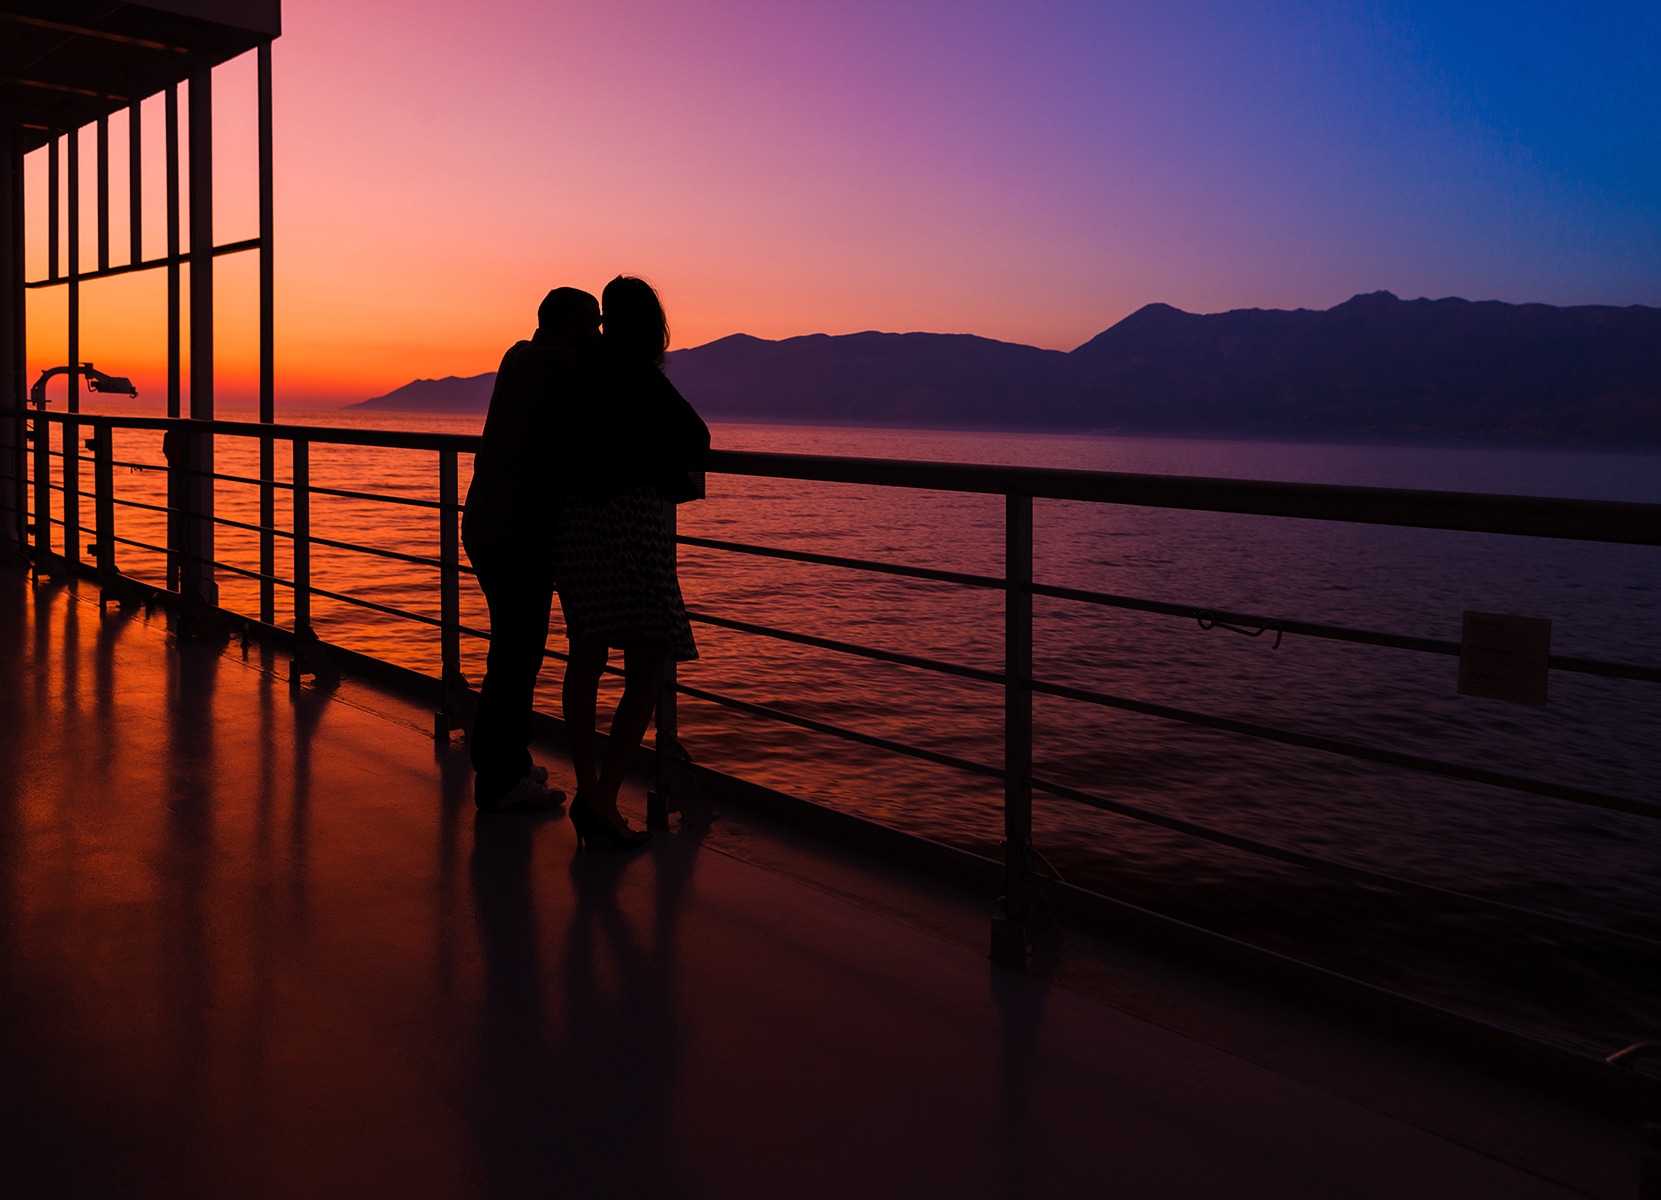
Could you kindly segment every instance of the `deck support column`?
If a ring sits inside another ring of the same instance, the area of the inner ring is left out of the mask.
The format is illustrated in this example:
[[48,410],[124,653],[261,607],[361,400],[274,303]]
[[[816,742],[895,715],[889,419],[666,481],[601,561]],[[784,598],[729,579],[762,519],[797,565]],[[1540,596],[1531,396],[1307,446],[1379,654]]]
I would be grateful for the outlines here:
[[[165,91],[165,165],[167,269],[167,362],[168,380],[167,415],[174,419],[181,417],[182,371],[182,290],[181,267],[179,108],[177,85],[169,85]],[[185,542],[182,532],[184,525],[184,461],[181,449],[177,462],[169,455],[170,470],[168,496],[167,590],[182,593],[184,586],[182,567]],[[163,443],[180,444],[179,434],[174,430]]]
[[79,427],[72,417],[79,412],[80,392],[80,201],[79,132],[77,128],[67,134],[67,243],[68,265],[67,290],[67,412],[71,416],[61,424],[61,469],[63,520],[63,555],[72,570],[80,561],[80,478]]
[[140,101],[134,99],[128,108],[129,167],[128,171],[129,203],[129,265],[136,269],[142,263],[142,146]]
[[61,172],[59,142],[59,134],[54,131],[48,143],[47,218],[48,279],[53,282],[59,281],[61,268],[60,257],[60,186]]
[[101,115],[96,122],[96,213],[97,271],[102,272],[109,270],[110,261],[109,118]]
[[[260,421],[265,424],[274,423],[274,244],[272,104],[272,48],[270,40],[261,43],[257,51],[260,254],[259,310],[260,348]],[[260,620],[267,625],[275,625],[275,442],[268,434],[260,442]]]
[[18,416],[0,419],[0,543],[11,542],[18,554],[27,554],[27,466],[23,384],[25,370],[21,329],[23,302],[22,242],[23,214],[21,202],[22,162],[14,128],[0,129],[0,409],[18,409]]
[[[212,96],[211,68],[204,65],[193,70],[189,79],[189,309],[190,327],[189,372],[190,419],[207,423],[214,419],[214,338]],[[187,518],[182,593],[189,601],[217,605],[218,597],[214,573],[214,442],[211,433],[192,430],[186,444],[187,475],[185,489]]]
[[[168,369],[168,417],[181,417],[182,370],[181,335],[182,288],[181,282],[180,176],[179,111],[177,85],[169,85],[165,91],[165,166],[168,316],[167,339]],[[169,573],[177,575],[176,564]],[[176,581],[170,579],[170,587],[176,587]]]

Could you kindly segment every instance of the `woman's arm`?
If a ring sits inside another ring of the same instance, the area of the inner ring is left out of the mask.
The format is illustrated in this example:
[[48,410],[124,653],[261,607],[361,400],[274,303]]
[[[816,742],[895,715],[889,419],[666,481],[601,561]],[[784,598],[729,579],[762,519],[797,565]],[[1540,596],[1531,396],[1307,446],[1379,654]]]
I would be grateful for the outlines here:
[[708,427],[692,406],[666,377],[658,372],[658,404],[666,459],[677,466],[702,469],[712,441]]
[[656,434],[654,483],[665,498],[677,503],[704,498],[704,470],[711,442],[708,426],[667,378],[654,370],[658,382],[654,384],[654,418],[651,423]]

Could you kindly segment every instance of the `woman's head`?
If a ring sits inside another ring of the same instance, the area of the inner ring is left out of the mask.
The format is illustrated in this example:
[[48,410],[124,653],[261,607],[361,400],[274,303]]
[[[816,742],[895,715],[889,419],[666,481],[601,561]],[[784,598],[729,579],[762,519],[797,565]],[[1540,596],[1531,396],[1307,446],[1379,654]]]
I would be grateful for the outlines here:
[[643,279],[619,275],[605,286],[602,295],[604,342],[616,353],[649,361],[661,366],[669,344],[669,330],[665,314],[655,290]]

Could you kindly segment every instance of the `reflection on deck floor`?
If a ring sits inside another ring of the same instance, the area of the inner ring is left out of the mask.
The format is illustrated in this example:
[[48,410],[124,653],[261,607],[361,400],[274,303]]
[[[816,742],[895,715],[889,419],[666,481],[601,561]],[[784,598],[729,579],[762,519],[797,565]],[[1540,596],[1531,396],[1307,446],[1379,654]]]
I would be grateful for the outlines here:
[[309,690],[292,697],[270,661],[167,640],[161,619],[111,614],[7,567],[0,572],[0,1146],[8,1194],[495,1196],[1549,1196],[1569,1193],[1390,1119],[1027,976],[781,876],[669,835],[633,858],[578,857],[563,818],[473,817],[465,751],[437,747],[420,729]]

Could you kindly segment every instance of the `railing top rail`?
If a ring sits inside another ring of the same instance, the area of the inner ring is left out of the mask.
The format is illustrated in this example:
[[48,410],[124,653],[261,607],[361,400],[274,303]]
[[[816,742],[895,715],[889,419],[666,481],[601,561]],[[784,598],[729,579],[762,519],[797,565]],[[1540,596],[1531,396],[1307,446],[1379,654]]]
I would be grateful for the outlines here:
[[205,421],[188,418],[140,417],[102,413],[70,413],[31,409],[0,409],[0,417],[44,418],[50,421],[103,422],[117,428],[160,430],[179,428],[237,436],[258,437],[270,436],[280,440],[304,440],[315,443],[368,446],[382,448],[475,452],[480,440],[479,435],[373,429],[364,429],[222,420]]
[[[1043,498],[1149,507],[1661,546],[1661,504],[1166,475],[723,450],[712,451],[706,469],[717,474]],[[316,443],[472,453],[478,449],[479,435],[87,414],[75,414],[73,420],[101,420],[117,427],[153,429],[184,427],[239,436],[303,439]],[[71,413],[10,409],[0,415],[71,419]]]
[[713,473],[1034,497],[1141,506],[1651,545],[1661,545],[1661,504],[1161,475],[714,450],[707,467]]

